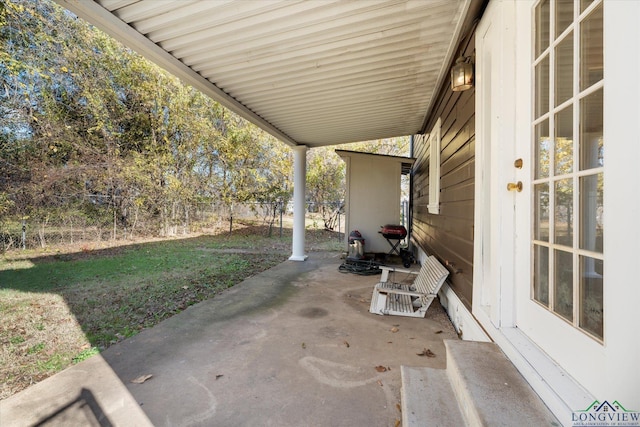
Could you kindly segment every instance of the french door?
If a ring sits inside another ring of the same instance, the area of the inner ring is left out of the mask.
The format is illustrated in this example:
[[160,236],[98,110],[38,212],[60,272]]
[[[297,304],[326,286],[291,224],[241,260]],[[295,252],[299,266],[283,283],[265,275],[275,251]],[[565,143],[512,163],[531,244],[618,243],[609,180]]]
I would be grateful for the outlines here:
[[531,46],[529,90],[516,102],[529,103],[530,118],[528,128],[528,146],[523,148],[530,164],[526,181],[526,202],[516,202],[515,213],[520,216],[525,208],[529,218],[527,230],[523,224],[516,238],[517,256],[527,257],[528,267],[516,272],[517,300],[517,326],[562,366],[575,367],[573,374],[579,377],[587,374],[589,365],[580,363],[586,353],[597,357],[605,341],[603,288],[604,282],[603,222],[604,168],[605,154],[603,111],[604,86],[603,35],[603,3],[599,0],[541,0],[534,3],[531,12]]
[[477,114],[475,259],[474,266],[474,313],[497,328],[518,330],[577,378],[586,377],[602,356],[605,343],[603,221],[604,170],[603,107],[604,82],[603,57],[603,4],[601,0],[532,0],[528,2],[490,2],[476,33]]

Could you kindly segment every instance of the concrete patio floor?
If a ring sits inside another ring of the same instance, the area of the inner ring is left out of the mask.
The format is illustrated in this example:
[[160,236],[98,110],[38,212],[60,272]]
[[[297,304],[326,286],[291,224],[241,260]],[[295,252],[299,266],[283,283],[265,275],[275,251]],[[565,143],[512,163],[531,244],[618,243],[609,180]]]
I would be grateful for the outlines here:
[[[337,253],[312,252],[306,262],[287,261],[175,316],[91,358],[0,402],[0,423],[2,427],[31,425],[200,426],[395,426],[400,420],[400,365],[446,368],[444,340],[458,337],[437,299],[430,308],[425,319],[373,315],[368,312],[372,289],[378,277],[339,273],[338,268],[342,261]],[[419,356],[427,348],[435,357]],[[151,375],[140,384],[131,381]]]

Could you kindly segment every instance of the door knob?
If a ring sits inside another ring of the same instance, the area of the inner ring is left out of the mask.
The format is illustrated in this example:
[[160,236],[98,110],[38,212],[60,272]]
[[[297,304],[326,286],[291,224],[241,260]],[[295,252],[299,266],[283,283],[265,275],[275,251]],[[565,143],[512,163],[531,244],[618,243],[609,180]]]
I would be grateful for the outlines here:
[[518,183],[508,183],[507,186],[507,190],[510,191],[514,191],[521,192],[523,187],[523,185],[521,181],[516,182]]

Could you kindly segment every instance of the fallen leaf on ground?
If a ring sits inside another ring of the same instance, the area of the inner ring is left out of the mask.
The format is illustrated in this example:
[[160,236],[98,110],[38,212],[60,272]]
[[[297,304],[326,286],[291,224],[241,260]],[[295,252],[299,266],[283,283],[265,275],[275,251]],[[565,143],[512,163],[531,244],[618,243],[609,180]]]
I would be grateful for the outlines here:
[[306,344],[303,342],[301,345],[302,349],[306,349]]
[[346,340],[343,342],[346,347],[349,348],[350,346],[350,345]]
[[393,333],[395,333],[399,331],[399,328],[394,326],[395,327],[393,327],[389,330]]
[[401,423],[401,421],[396,419],[394,427],[400,427]]
[[386,372],[388,369],[386,367],[379,365],[380,366],[376,366],[375,369],[379,372]]
[[402,411],[400,403],[396,403],[396,407],[399,412],[403,412]]
[[146,375],[142,375],[130,381],[132,383],[141,384],[148,380],[148,379],[152,378],[152,374],[144,374]]
[[381,381],[379,379],[377,382],[382,388],[383,385]]
[[444,331],[441,330],[439,330],[434,333],[436,334],[440,334]]
[[430,349],[426,349],[426,347],[421,353],[417,353],[418,356],[424,356],[431,357],[435,357],[435,355]]
[[215,379],[217,380],[222,377],[224,376],[221,374],[217,374],[219,375],[216,375]]

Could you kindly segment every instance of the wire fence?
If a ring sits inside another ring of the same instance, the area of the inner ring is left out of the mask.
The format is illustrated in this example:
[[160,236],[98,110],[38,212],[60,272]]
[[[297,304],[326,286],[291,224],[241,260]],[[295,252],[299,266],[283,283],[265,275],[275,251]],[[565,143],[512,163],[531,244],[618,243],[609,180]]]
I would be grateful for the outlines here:
[[[262,225],[270,236],[283,237],[283,233],[289,233],[292,226],[292,210],[277,204],[244,203],[235,205],[231,208],[219,205],[203,204],[176,219],[146,218],[136,218],[134,214],[127,218],[116,216],[104,218],[91,218],[80,214],[50,215],[40,217],[10,218],[0,223],[0,252],[15,250],[43,248],[64,245],[81,245],[89,242],[132,241],[140,238],[161,237],[175,237],[201,233],[216,234],[230,232],[251,225]],[[305,215],[307,228],[318,229],[329,229],[336,232],[336,240],[344,239],[345,215],[338,209],[328,218],[324,218],[315,206],[308,206]]]

